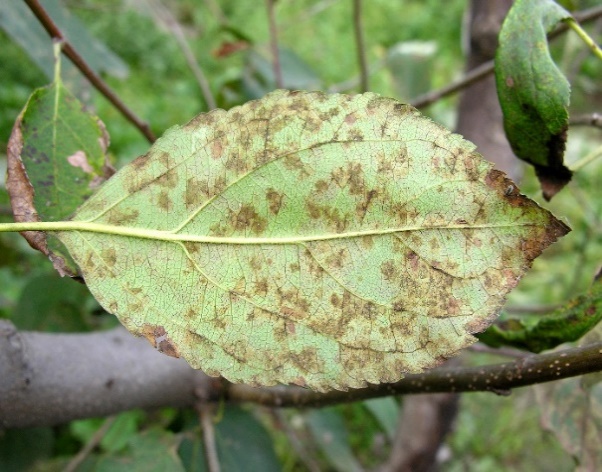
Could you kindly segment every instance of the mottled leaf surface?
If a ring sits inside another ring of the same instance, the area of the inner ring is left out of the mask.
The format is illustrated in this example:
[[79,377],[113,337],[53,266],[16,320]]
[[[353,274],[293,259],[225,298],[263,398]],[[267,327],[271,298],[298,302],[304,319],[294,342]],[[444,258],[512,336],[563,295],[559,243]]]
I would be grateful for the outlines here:
[[[15,221],[55,221],[67,218],[112,174],[106,160],[106,151],[109,141],[104,125],[100,120],[83,109],[83,104],[65,88],[60,78],[60,69],[57,65],[54,82],[33,92],[15,124],[8,145],[7,160],[7,189],[10,195]],[[50,256],[57,270],[62,274],[76,275],[76,268],[58,240],[41,232],[28,232],[24,235],[33,247]]]
[[371,93],[354,96],[278,91],[234,109],[200,115],[184,126],[171,128],[148,152],[120,171],[79,209],[73,219],[81,223],[82,231],[63,231],[58,234],[77,261],[94,296],[133,333],[147,337],[160,351],[185,358],[192,366],[236,382],[264,385],[293,383],[319,390],[342,389],[398,380],[406,372],[418,372],[434,366],[476,340],[471,334],[485,329],[494,319],[508,292],[543,249],[569,230],[566,226],[519,192],[515,185],[474,151],[473,145],[427,119],[411,107]]
[[503,112],[505,133],[516,156],[533,165],[541,184],[544,197],[548,200],[564,187],[571,179],[571,172],[563,163],[568,123],[568,108],[570,96],[570,84],[551,59],[546,35],[561,21],[572,16],[553,0],[517,0],[509,11],[499,35],[499,45],[495,60],[495,72],[498,95]]

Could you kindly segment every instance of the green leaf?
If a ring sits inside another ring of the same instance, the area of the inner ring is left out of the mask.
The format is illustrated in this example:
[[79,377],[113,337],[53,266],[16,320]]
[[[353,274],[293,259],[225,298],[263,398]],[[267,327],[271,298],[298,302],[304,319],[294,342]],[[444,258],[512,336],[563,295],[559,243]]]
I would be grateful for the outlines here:
[[90,301],[97,306],[84,285],[80,284],[74,284],[70,281],[61,278],[55,273],[43,274],[32,278],[25,284],[13,313],[12,322],[21,330],[56,332],[82,332],[89,331],[93,328],[90,317],[90,305],[85,302]]
[[[584,388],[581,378],[576,377],[556,382],[552,382],[535,386],[536,397],[541,409],[541,421],[544,429],[556,436],[563,448],[573,456],[579,465],[575,470],[584,472],[589,471],[600,470],[602,463],[602,449],[599,444],[602,436],[602,382],[595,383],[588,388]],[[587,375],[583,379],[591,376]]]
[[48,458],[52,455],[54,443],[54,436],[51,428],[44,427],[36,428],[5,430],[0,433],[0,470],[7,471],[17,471],[30,470],[36,461],[41,461]]
[[498,94],[504,117],[504,124],[506,135],[516,156],[533,165],[542,186],[544,197],[548,200],[564,187],[571,179],[571,172],[563,163],[568,123],[568,108],[570,96],[570,85],[551,58],[546,35],[561,21],[572,16],[553,0],[516,0],[510,10],[501,29],[495,61],[495,72]]
[[[103,124],[99,119],[85,111],[82,105],[63,85],[60,78],[59,49],[55,49],[57,63],[54,83],[34,91],[14,126],[8,145],[7,189],[10,195],[16,221],[55,221],[67,218],[82,204],[111,173],[105,154],[109,139]],[[75,275],[75,269],[69,260],[61,243],[52,237],[47,240],[45,234],[37,232],[25,235],[31,245],[49,256],[61,274]]]
[[602,319],[602,278],[599,274],[591,289],[585,294],[580,295],[552,313],[548,315],[541,317],[534,323],[529,324],[519,319],[510,319],[498,325],[494,325],[478,336],[481,341],[490,346],[497,347],[507,345],[538,353],[544,350],[551,349],[565,342],[577,341],[599,323]]
[[332,408],[323,408],[325,409],[311,411],[306,417],[307,423],[316,443],[324,453],[329,462],[335,470],[342,472],[361,472],[363,468],[354,455],[349,443],[348,432],[346,428],[342,417],[336,409]]
[[161,352],[185,358],[192,366],[236,382],[263,385],[294,383],[318,390],[341,389],[397,380],[406,372],[422,372],[476,341],[471,334],[487,327],[534,257],[570,229],[519,192],[515,185],[474,151],[474,146],[420,115],[414,108],[374,94],[354,96],[278,91],[227,112],[219,109],[168,131],[147,153],[126,166],[80,207],[70,222],[37,224],[41,228],[60,230],[58,234],[82,270],[88,286],[98,301],[133,333],[147,337]]
[[165,471],[176,472],[184,472],[185,470],[177,453],[180,439],[170,432],[153,429],[132,437],[129,443],[127,451],[118,455],[107,454],[99,457],[95,462],[93,470],[97,472],[113,472],[130,471],[161,472]]
[[[45,0],[43,6],[53,20],[66,37],[76,46],[79,53],[94,72],[98,74],[104,72],[120,78],[125,78],[128,73],[128,66],[103,43],[92,37],[85,26],[56,0]],[[49,53],[51,49],[51,41],[43,26],[24,2],[9,2],[4,4],[0,16],[0,27],[30,56],[33,61],[46,75],[50,80],[53,76],[53,64],[52,57]],[[76,74],[74,66],[68,63],[66,67],[69,76]]]
[[221,468],[224,472],[235,472],[245,470],[253,471],[276,472],[282,470],[273,448],[272,440],[263,426],[251,413],[237,407],[229,406],[225,411],[224,415],[220,422],[216,424],[215,429],[216,444]]
[[393,397],[385,397],[366,400],[363,402],[366,407],[378,422],[385,432],[389,440],[393,441],[396,431],[398,422],[399,410],[399,405]]

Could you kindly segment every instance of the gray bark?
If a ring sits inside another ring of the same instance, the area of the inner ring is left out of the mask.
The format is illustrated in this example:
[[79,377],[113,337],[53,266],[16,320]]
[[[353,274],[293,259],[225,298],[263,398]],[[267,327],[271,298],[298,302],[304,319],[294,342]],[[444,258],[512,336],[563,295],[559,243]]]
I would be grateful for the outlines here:
[[172,358],[155,351],[146,340],[134,337],[121,327],[112,331],[87,334],[51,334],[31,332],[18,332],[11,323],[0,320],[0,428],[61,424],[74,419],[108,415],[134,408],[150,409],[167,405],[176,406],[191,406],[195,400],[195,387],[209,382],[209,377],[198,371],[192,370],[184,360]]

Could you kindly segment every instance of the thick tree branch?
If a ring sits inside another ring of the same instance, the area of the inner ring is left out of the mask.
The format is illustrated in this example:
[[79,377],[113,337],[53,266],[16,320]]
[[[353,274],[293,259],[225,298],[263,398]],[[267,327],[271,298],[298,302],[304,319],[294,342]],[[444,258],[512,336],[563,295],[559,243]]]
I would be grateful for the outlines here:
[[109,86],[104,82],[102,78],[95,73],[67,40],[43,7],[38,0],[25,0],[26,3],[52,38],[63,43],[62,51],[82,73],[98,91],[102,93],[122,114],[125,118],[140,130],[150,143],[154,142],[156,138],[150,129],[149,125],[136,116],[121,100]]
[[0,319],[0,421],[0,428],[52,425],[68,422],[73,419],[104,416],[135,408],[149,409],[168,405],[177,406],[192,406],[196,400],[195,388],[209,384],[211,379],[201,372],[191,369],[185,361],[168,357],[154,350],[146,340],[134,337],[122,328],[109,331],[86,334],[51,334],[31,332],[17,332],[11,323]]
[[146,340],[134,337],[121,328],[105,332],[86,334],[53,334],[17,331],[10,322],[0,321],[0,428],[54,425],[80,418],[104,416],[134,408],[150,409],[165,406],[183,407],[196,405],[198,391],[206,391],[203,397],[216,402],[216,390],[232,402],[251,402],[265,405],[287,407],[322,406],[396,394],[484,391],[507,393],[509,389],[581,375],[602,370],[602,342],[583,347],[527,357],[509,363],[479,367],[440,369],[417,375],[410,375],[395,384],[376,385],[347,392],[336,391],[323,394],[295,387],[256,388],[231,384],[221,385],[202,373],[191,369],[183,360],[171,358],[153,350]]

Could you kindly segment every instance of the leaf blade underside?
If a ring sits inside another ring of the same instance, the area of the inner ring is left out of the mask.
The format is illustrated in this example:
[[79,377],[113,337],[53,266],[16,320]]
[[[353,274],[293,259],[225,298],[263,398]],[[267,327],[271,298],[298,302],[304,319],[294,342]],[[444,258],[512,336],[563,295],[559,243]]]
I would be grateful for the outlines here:
[[[569,230],[566,226],[526,197],[500,172],[474,152],[474,146],[427,119],[409,106],[372,94],[354,96],[278,91],[234,109],[201,115],[184,126],[172,128],[145,154],[120,171],[78,210],[72,220],[162,231],[183,241],[137,238],[82,231],[59,232],[59,237],[70,250],[96,299],[134,334],[146,336],[159,350],[180,357],[211,375],[222,375],[232,381],[261,385],[292,382],[318,390],[341,389],[397,380],[406,372],[419,372],[435,365],[475,341],[471,333],[484,329],[494,318],[508,292],[543,249]],[[213,238],[211,243],[190,241],[200,236]]]

